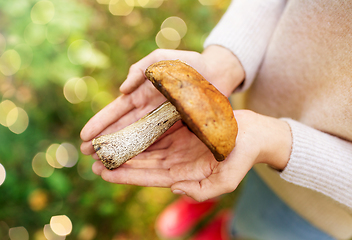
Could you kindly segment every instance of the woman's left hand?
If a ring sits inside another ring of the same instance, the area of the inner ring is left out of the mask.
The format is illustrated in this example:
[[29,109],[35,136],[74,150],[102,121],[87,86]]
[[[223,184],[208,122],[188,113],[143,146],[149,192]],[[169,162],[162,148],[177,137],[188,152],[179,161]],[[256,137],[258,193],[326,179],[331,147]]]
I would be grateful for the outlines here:
[[107,181],[112,183],[159,187],[170,187],[174,194],[185,194],[200,202],[235,190],[250,169],[257,163],[266,163],[278,170],[283,170],[287,164],[291,150],[291,134],[289,125],[281,120],[265,116],[246,110],[238,110],[234,112],[238,125],[238,133],[235,147],[228,157],[223,162],[217,162],[208,148],[192,133],[184,126],[163,138],[144,152],[135,157],[115,170],[107,170],[99,160],[93,164],[93,171]]

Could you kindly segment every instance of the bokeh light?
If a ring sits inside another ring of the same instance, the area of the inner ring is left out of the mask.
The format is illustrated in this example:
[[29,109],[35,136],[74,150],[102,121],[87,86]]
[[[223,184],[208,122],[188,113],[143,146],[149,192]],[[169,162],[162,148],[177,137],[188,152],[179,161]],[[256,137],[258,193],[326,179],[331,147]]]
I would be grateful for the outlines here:
[[172,28],[176,30],[179,34],[180,38],[183,38],[187,32],[187,26],[184,20],[179,17],[173,16],[164,20],[164,21],[161,26],[161,29],[168,28]]
[[67,167],[72,167],[77,163],[78,159],[78,152],[76,148],[73,144],[69,143],[63,143],[57,148],[56,155],[57,160],[62,166]]
[[44,209],[47,206],[48,202],[48,195],[46,191],[42,189],[37,189],[33,191],[29,194],[28,201],[30,208],[34,211],[40,211]]
[[56,216],[53,216],[50,220],[50,227],[54,233],[60,236],[65,236],[70,234],[72,230],[72,223],[70,219],[65,215],[60,215]]
[[[29,1],[25,0],[19,0],[15,1],[8,1],[12,4],[7,5],[7,8],[3,9],[4,11],[8,12],[8,14],[14,17],[20,17],[27,13],[29,11],[31,3]],[[5,6],[6,8],[6,5]],[[9,11],[10,10],[12,11]]]
[[43,43],[46,38],[46,27],[43,25],[36,24],[32,23],[29,23],[25,29],[23,34],[25,42],[32,46],[37,46]]
[[0,186],[3,184],[6,178],[6,171],[3,165],[0,163]]
[[161,26],[161,30],[157,33],[155,40],[158,47],[164,49],[175,49],[180,45],[181,41],[181,40],[185,35],[187,32],[187,26],[184,20],[176,16],[172,16],[164,20]]
[[111,14],[118,16],[126,16],[132,12],[134,8],[134,0],[111,0],[109,4],[109,10]]
[[40,152],[39,151],[34,157],[32,161],[32,168],[35,173],[39,176],[45,178],[50,177],[53,173],[54,172],[54,168],[47,162],[46,153]]
[[5,100],[0,103],[0,124],[1,124],[6,127],[8,127],[7,122],[7,117],[9,113],[11,110],[16,108],[16,104],[9,100]]
[[17,108],[13,108],[8,114],[6,120],[7,125],[9,129],[10,130],[14,133],[16,134],[20,134],[24,132],[27,128],[29,123],[29,118],[27,112],[23,109],[19,107],[15,107]]
[[138,0],[138,3],[141,7],[146,8],[157,8],[161,6],[161,4],[165,1],[163,0]]
[[108,57],[103,53],[97,49],[93,47],[92,50],[92,54],[91,58],[87,61],[85,65],[88,67],[90,67],[95,68],[95,67],[104,69],[109,67],[110,65],[110,61]]
[[71,62],[72,63],[76,65],[80,65],[84,64],[89,61],[93,54],[92,51],[92,47],[90,43],[86,40],[82,39],[79,39],[70,44],[69,49],[68,47],[67,53],[68,57]]
[[54,168],[73,167],[77,163],[78,159],[78,151],[74,145],[68,142],[60,144],[54,143],[50,145],[47,149],[45,153],[40,152],[36,154],[32,161],[32,166],[33,170],[38,176],[46,178],[51,176],[54,171]]
[[33,239],[38,240],[48,240],[45,236],[43,230],[44,229],[39,229],[35,231],[33,235]]
[[94,78],[89,76],[86,76],[82,78],[73,78],[68,80],[65,84],[63,89],[63,93],[67,101],[68,101],[73,104],[77,104],[83,101],[89,101],[98,93],[99,89],[98,83],[97,82]]
[[156,36],[155,40],[158,47],[164,49],[175,49],[180,45],[181,39],[180,35],[175,29],[171,28],[164,28],[160,30]]
[[21,64],[21,58],[17,51],[12,49],[4,52],[2,56],[0,58],[0,71],[1,71],[3,75],[8,76],[14,75],[20,68]]
[[53,167],[59,169],[64,167],[58,162],[58,161],[56,157],[56,153],[58,148],[59,148],[60,144],[54,143],[47,148],[46,153],[46,159],[49,165]]
[[81,229],[78,235],[78,239],[81,240],[90,240],[95,239],[95,238],[97,234],[97,229],[92,225],[84,225]]
[[38,2],[33,6],[33,7],[31,11],[31,18],[34,24],[46,24],[52,20],[55,14],[55,7],[53,3],[49,1],[45,0],[43,0]]
[[16,107],[10,110],[8,114],[6,120],[6,125],[9,127],[13,125],[17,120],[19,115],[19,109],[20,108]]
[[[99,87],[98,83],[93,77],[89,76],[84,76],[86,77],[81,78],[86,85],[87,87],[87,92],[86,97],[82,100],[87,102],[92,100],[92,99],[99,91]],[[78,92],[78,89],[77,90]]]
[[76,104],[82,102],[86,97],[88,92],[88,88],[86,83],[80,78],[72,78],[65,83],[63,90],[64,95],[67,101],[68,101],[73,104]]
[[47,240],[63,240],[67,237],[65,236],[60,236],[55,233],[51,228],[50,224],[46,224],[43,229],[44,235],[45,236]]
[[10,228],[9,231],[9,236],[11,240],[27,240],[29,239],[29,235],[27,229],[22,226],[18,227]]

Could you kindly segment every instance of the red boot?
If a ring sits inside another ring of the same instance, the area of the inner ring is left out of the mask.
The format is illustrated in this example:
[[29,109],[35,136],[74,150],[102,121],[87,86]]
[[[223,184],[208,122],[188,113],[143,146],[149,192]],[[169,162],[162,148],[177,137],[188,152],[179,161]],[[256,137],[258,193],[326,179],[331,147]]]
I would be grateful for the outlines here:
[[208,214],[213,210],[217,202],[215,199],[209,200],[202,202],[198,202],[189,197],[185,196],[181,196],[180,198],[170,205],[161,213],[156,221],[156,226],[155,226],[157,234],[163,239],[171,239],[180,238],[186,235],[191,231],[194,226]]
[[193,236],[192,240],[229,240],[230,238],[227,229],[228,223],[230,220],[231,216],[231,212],[228,210],[224,210],[220,212],[219,212],[212,221],[211,221],[205,226],[197,233]]

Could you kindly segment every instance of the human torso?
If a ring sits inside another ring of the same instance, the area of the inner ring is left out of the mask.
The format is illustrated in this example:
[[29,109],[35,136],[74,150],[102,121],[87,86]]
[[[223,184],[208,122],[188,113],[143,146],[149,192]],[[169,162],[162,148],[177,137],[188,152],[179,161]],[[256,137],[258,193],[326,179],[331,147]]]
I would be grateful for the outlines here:
[[289,117],[322,131],[352,141],[352,1],[296,1],[289,2],[275,31],[257,77],[248,93],[248,108],[260,113],[276,117]]

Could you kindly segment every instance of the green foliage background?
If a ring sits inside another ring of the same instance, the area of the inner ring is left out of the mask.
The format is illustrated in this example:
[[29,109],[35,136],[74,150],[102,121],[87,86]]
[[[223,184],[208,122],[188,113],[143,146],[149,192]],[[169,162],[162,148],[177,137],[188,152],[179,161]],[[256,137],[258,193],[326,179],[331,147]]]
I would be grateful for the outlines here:
[[[155,38],[163,21],[170,16],[181,17],[187,25],[188,30],[177,49],[202,51],[202,44],[206,36],[218,21],[228,5],[229,1],[215,1],[215,5],[205,6],[196,0],[165,1],[157,8],[143,8],[137,5],[128,16],[114,16],[109,11],[108,5],[99,3],[94,0],[51,0],[55,8],[55,13],[52,20],[38,28],[37,32],[28,32],[28,26],[32,24],[31,11],[38,0],[0,0],[0,31],[6,42],[6,46],[0,52],[0,56],[7,50],[15,49],[21,58],[21,67],[14,75],[6,76],[0,72],[0,101],[9,100],[25,110],[29,119],[29,125],[23,133],[16,134],[0,124],[0,162],[6,170],[6,178],[0,189],[0,239],[9,239],[9,229],[22,226],[28,231],[29,239],[47,239],[43,233],[43,227],[50,222],[51,216],[66,215],[72,221],[73,230],[65,239],[157,239],[154,230],[154,222],[158,213],[175,198],[168,189],[146,188],[112,184],[105,182],[91,172],[92,158],[79,154],[78,163],[74,166],[55,169],[52,175],[46,178],[38,176],[32,169],[32,160],[37,153],[46,152],[50,144],[68,142],[74,145],[78,153],[80,143],[79,134],[82,127],[96,112],[119,95],[119,87],[127,75],[129,66],[157,48]],[[100,98],[73,104],[66,100],[63,90],[65,84],[70,78],[92,76],[98,84],[98,89],[88,89],[89,94],[103,92]],[[74,41],[84,39],[93,45],[98,57],[95,63],[73,64],[68,57],[68,48]]]

